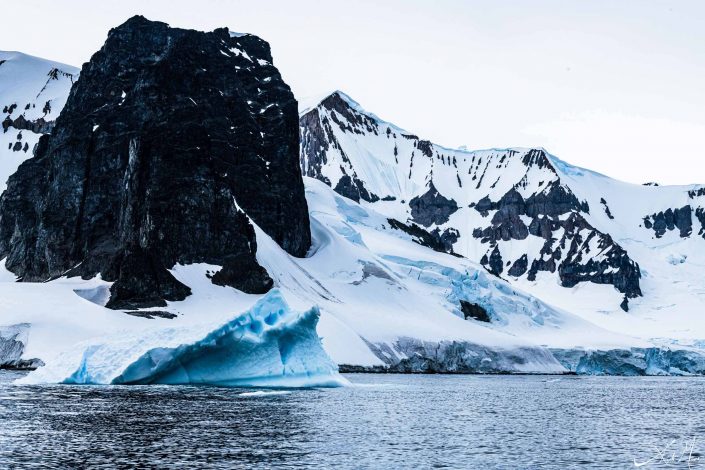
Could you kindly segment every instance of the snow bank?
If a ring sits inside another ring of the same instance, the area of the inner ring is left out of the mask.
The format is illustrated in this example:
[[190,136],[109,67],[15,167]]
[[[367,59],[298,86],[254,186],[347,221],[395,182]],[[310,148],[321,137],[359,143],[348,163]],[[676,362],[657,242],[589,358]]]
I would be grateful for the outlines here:
[[82,343],[53,359],[44,367],[29,374],[20,383],[119,384],[207,384],[227,386],[294,387],[325,386],[342,386],[348,382],[338,374],[337,366],[324,351],[316,331],[319,314],[317,306],[301,313],[291,310],[279,290],[273,290],[250,309],[212,330],[212,324],[153,329],[139,333],[118,334]]

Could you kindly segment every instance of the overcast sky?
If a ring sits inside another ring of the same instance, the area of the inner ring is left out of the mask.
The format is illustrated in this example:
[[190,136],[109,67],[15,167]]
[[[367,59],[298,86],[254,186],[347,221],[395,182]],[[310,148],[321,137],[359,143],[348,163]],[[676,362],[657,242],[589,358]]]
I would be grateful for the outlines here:
[[123,0],[119,2],[24,0],[3,3],[1,7],[0,50],[16,50],[79,66],[103,44],[108,30],[136,13],[174,26],[205,30],[227,25],[231,30],[259,35],[271,44],[275,63],[299,100],[341,89],[370,111],[424,138],[449,147],[465,145],[470,149],[516,146],[542,146],[565,161],[632,182],[705,183],[705,1],[590,0],[382,1],[271,1],[199,0],[177,1]]

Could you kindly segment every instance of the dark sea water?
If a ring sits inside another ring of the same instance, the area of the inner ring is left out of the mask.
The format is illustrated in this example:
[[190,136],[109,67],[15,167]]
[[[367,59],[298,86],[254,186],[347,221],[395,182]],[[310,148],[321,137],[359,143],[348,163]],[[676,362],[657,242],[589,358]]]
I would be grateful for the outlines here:
[[631,468],[652,458],[640,468],[705,468],[705,378],[631,378],[609,377],[360,375],[346,375],[357,386],[335,389],[278,392],[208,387],[166,386],[11,386],[20,373],[0,371],[0,468],[432,468]]

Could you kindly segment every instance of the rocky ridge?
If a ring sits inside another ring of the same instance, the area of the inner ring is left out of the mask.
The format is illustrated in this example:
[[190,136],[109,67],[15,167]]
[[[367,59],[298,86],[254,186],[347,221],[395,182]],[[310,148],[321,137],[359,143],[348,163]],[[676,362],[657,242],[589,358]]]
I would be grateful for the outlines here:
[[535,280],[539,271],[556,275],[562,286],[571,287],[583,282],[611,285],[623,294],[622,309],[628,310],[628,300],[641,296],[639,265],[611,235],[595,227],[590,221],[590,212],[599,209],[578,198],[562,179],[550,156],[542,149],[495,149],[471,152],[447,149],[422,139],[368,113],[342,92],[335,92],[300,116],[301,149],[300,160],[304,175],[319,179],[332,187],[343,196],[374,205],[376,209],[396,220],[397,228],[403,225],[426,231],[424,244],[447,252],[457,253],[481,263],[494,275]]

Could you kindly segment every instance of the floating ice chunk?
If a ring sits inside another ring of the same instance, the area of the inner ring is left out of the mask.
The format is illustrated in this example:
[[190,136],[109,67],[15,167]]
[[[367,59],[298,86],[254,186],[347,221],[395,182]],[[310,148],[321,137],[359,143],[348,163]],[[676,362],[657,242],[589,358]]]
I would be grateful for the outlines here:
[[122,334],[85,342],[61,355],[44,367],[33,372],[20,381],[24,383],[117,384],[209,384],[227,386],[286,387],[331,387],[347,385],[347,381],[339,375],[337,366],[323,350],[316,328],[320,313],[316,306],[302,313],[292,311],[278,290],[273,290],[250,309],[215,329],[210,325],[158,328],[139,333]]
[[289,391],[277,390],[267,391],[259,390],[257,391],[240,393],[238,396],[241,397],[261,397],[268,396],[285,395],[290,393]]

